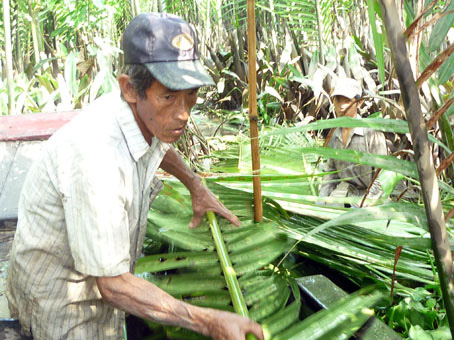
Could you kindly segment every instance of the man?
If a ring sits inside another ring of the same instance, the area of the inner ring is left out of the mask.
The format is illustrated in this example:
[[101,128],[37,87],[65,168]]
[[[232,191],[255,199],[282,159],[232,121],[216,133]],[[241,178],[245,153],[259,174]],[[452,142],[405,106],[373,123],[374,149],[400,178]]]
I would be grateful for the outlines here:
[[195,33],[187,23],[178,17],[162,14],[146,13],[134,18],[124,32],[123,43],[125,70],[119,77],[120,93],[109,94],[97,101],[51,137],[44,148],[42,156],[30,169],[21,194],[17,229],[11,253],[7,286],[7,295],[12,316],[19,319],[24,332],[35,339],[49,340],[56,339],[121,339],[125,312],[162,323],[184,327],[217,339],[244,339],[246,333],[253,333],[260,339],[264,339],[260,325],[236,314],[193,306],[175,299],[152,284],[133,275],[137,258],[140,254],[146,229],[148,207],[163,186],[156,176],[156,169],[160,167],[180,179],[191,192],[194,214],[189,227],[197,228],[207,210],[216,211],[238,227],[239,221],[202,183],[200,177],[192,172],[169,143],[177,141],[182,134],[197,97],[198,87],[214,84],[198,59]]
[[[338,171],[324,176],[319,196],[341,197],[364,196],[371,183],[376,170],[369,166],[351,163],[343,160],[329,159],[327,163],[325,171],[328,172]],[[329,142],[329,147],[339,149],[349,149],[372,154],[387,155],[387,150],[385,137],[383,133],[369,128],[336,128]],[[357,112],[362,104],[361,95],[362,91],[360,83],[354,79],[347,78],[337,80],[332,96],[335,110],[337,117],[355,117],[360,118]],[[380,183],[377,178],[373,183],[367,197],[372,198],[379,198],[383,193]]]

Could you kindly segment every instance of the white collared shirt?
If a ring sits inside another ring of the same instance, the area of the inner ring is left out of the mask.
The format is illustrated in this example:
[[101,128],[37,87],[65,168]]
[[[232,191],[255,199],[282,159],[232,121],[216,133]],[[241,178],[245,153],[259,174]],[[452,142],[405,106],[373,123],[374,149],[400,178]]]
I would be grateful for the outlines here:
[[34,339],[121,339],[124,313],[102,301],[95,277],[112,276],[133,272],[137,258],[141,252],[146,229],[149,206],[162,187],[162,183],[154,175],[170,145],[153,138],[151,147],[146,142],[127,103],[120,98],[117,92],[103,96],[53,135],[46,143],[42,156],[31,168],[23,187],[19,204],[18,223],[10,259],[7,292],[12,316],[18,318],[26,333],[32,331]]

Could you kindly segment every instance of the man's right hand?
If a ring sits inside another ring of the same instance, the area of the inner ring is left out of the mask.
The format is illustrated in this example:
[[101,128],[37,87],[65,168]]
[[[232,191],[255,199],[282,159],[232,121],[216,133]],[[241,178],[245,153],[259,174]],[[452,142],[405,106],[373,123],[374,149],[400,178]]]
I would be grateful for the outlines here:
[[207,326],[209,327],[207,335],[211,336],[214,340],[244,340],[249,333],[254,334],[257,340],[264,340],[264,336],[262,328],[257,322],[255,322],[248,318],[233,313],[212,309],[210,309],[211,319]]

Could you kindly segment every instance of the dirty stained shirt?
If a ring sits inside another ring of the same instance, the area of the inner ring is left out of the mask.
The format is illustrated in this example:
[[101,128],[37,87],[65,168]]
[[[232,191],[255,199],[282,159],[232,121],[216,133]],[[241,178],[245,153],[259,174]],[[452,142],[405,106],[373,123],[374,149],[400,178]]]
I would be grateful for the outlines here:
[[[347,183],[345,196],[363,196],[371,183],[376,170],[371,166],[353,163],[347,161],[334,159],[329,159],[325,165],[324,172],[340,171],[335,173],[323,176],[323,183],[321,187],[319,195],[323,197],[330,196],[342,182]],[[352,129],[348,142],[345,147],[342,138],[342,128],[336,128],[329,143],[329,148],[342,149],[349,149],[372,154],[383,155],[387,155],[387,149],[385,137],[382,132],[367,128],[358,127]],[[369,198],[377,198],[384,194],[378,178],[373,184],[368,195]]]
[[110,305],[103,302],[96,283],[96,277],[110,277],[134,271],[135,263],[141,251],[146,229],[149,206],[163,185],[154,174],[170,146],[154,138],[150,147],[144,139],[128,104],[121,99],[119,92],[104,96],[54,134],[46,143],[42,156],[30,169],[22,190],[18,211],[18,223],[9,262],[7,285],[7,296],[12,317],[18,318],[26,334],[39,340],[68,339],[92,340],[123,339],[124,313]]

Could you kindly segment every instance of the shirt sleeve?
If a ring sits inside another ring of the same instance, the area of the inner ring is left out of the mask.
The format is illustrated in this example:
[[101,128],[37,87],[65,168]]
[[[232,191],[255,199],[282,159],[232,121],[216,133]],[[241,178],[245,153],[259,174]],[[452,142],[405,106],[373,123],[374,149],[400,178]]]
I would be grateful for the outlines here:
[[[130,251],[128,215],[126,209],[128,203],[124,177],[115,154],[108,154],[91,150],[75,150],[68,147],[67,154],[60,155],[58,173],[67,229],[68,239],[76,270],[86,275],[97,276],[114,276],[129,272],[130,264]],[[68,157],[73,163],[63,161],[71,152],[73,157]]]

